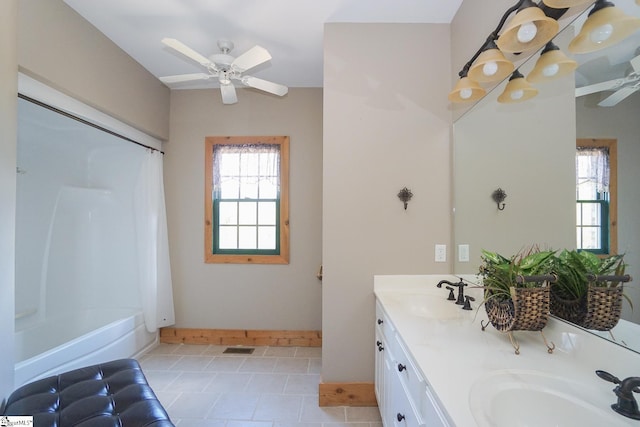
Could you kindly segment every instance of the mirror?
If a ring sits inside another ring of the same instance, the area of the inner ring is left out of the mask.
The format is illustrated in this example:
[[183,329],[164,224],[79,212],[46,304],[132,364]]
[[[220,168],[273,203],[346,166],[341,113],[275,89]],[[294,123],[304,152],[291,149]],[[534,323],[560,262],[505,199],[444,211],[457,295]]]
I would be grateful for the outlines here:
[[[640,352],[640,342],[634,345],[622,329],[637,328],[633,323],[640,323],[640,225],[636,219],[640,208],[640,171],[637,165],[640,161],[640,90],[610,108],[596,105],[612,93],[611,89],[575,98],[575,88],[625,77],[631,70],[629,59],[640,54],[640,32],[616,45],[591,54],[571,55],[566,47],[581,27],[590,8],[555,38],[554,42],[569,56],[580,64],[574,75],[536,85],[540,93],[534,98],[520,104],[501,104],[496,101],[507,82],[502,82],[454,122],[454,244],[454,271],[458,274],[476,274],[480,263],[480,250],[485,249],[511,255],[532,244],[537,244],[542,248],[575,248],[575,142],[577,138],[616,138],[618,146],[618,253],[625,253],[628,273],[636,279],[623,291],[633,302],[635,310],[624,301],[622,319],[612,332],[615,339]],[[640,17],[640,7],[632,0],[614,0],[615,5],[629,14]],[[526,76],[531,71],[540,53],[535,53],[518,68]],[[500,210],[492,198],[492,193],[498,189],[505,191],[504,209]],[[469,245],[469,261],[460,263],[458,245]],[[611,339],[609,333],[597,334]],[[637,330],[630,335],[640,336]]]

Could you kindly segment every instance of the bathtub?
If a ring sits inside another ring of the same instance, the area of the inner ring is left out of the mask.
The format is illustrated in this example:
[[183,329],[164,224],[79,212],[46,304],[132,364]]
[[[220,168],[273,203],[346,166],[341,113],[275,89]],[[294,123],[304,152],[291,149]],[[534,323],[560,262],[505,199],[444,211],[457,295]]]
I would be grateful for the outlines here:
[[98,309],[86,310],[62,316],[22,329],[15,329],[15,361],[15,388],[28,382],[75,368],[120,358],[134,357],[157,343],[158,333],[149,333],[146,329],[141,311],[134,309]]

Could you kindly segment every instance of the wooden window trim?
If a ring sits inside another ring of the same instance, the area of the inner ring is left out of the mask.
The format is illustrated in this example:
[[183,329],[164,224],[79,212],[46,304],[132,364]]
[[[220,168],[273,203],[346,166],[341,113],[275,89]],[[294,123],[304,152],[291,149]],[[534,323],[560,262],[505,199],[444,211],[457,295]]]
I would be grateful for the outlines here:
[[[289,136],[226,136],[224,137],[205,137],[205,210],[204,226],[205,230],[204,247],[205,263],[267,264],[289,264]],[[258,144],[276,144],[280,146],[280,255],[266,255],[216,254],[212,253],[213,242],[213,148],[217,144],[227,145]]]
[[609,253],[603,255],[618,254],[618,241],[617,222],[618,206],[617,201],[618,197],[617,186],[617,139],[607,138],[602,139],[594,138],[576,139],[576,147],[606,147],[609,151],[609,166],[610,170],[609,185],[609,193],[610,197],[609,204]]

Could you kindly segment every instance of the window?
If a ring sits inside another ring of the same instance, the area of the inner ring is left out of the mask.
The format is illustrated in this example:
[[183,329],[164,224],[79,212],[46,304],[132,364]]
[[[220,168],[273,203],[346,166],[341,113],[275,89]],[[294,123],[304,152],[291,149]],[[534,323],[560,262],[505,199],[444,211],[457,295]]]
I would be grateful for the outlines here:
[[576,158],[576,204],[577,248],[599,254],[609,254],[616,253],[617,249],[617,149],[616,140],[610,139],[578,139],[577,143]]
[[205,142],[206,149],[205,198],[205,263],[242,263],[285,264],[289,262],[288,177],[289,138],[285,136],[263,137],[206,137]]

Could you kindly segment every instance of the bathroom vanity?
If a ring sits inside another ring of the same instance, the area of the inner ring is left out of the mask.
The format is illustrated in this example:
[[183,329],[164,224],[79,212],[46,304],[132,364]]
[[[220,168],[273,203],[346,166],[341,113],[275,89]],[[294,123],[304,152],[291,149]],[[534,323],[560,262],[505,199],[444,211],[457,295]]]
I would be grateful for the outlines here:
[[544,332],[547,340],[555,345],[553,352],[549,353],[540,332],[514,331],[520,346],[520,354],[516,355],[507,335],[489,326],[483,331],[480,324],[488,321],[482,302],[482,290],[470,284],[464,288],[464,293],[475,298],[469,311],[447,299],[450,290],[435,287],[443,279],[457,284],[459,277],[439,275],[415,276],[374,276],[374,292],[376,297],[375,352],[375,390],[384,426],[497,427],[518,425],[537,426],[555,425],[562,426],[640,426],[640,421],[624,417],[610,408],[618,400],[612,390],[616,386],[597,377],[595,370],[605,370],[621,379],[640,375],[640,355],[555,318],[550,318]]

